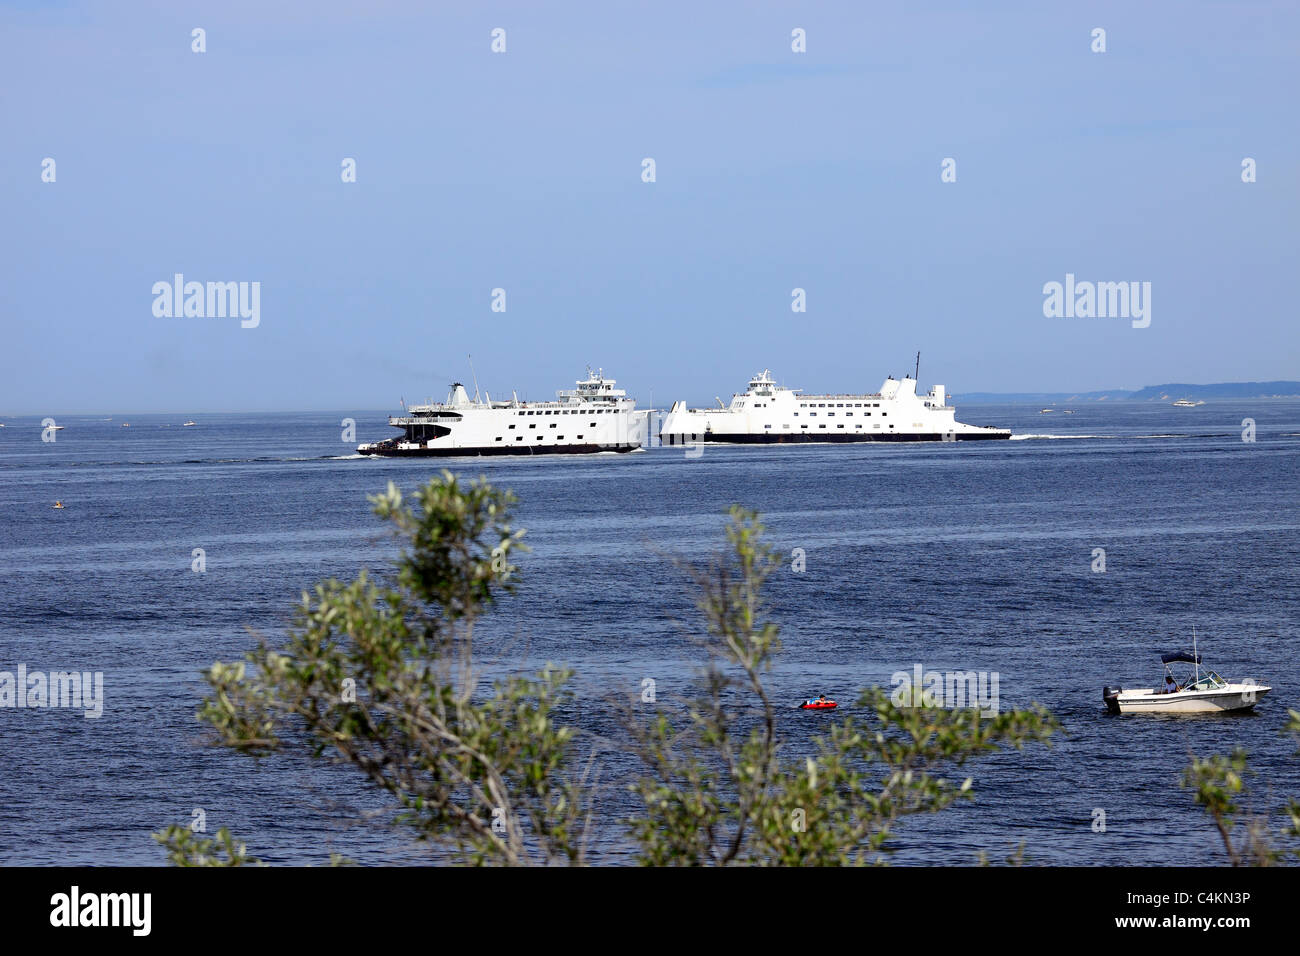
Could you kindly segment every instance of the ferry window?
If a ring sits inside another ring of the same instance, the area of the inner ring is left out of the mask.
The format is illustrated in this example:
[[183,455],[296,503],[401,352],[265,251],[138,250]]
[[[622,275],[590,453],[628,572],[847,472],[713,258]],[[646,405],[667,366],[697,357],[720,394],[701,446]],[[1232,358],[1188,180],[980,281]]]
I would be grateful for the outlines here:
[[843,424],[838,424],[837,427],[841,429],[845,427],[845,425]]
[[522,436],[517,436],[516,439],[516,441],[522,441]]
[[805,424],[806,425],[801,425],[801,428],[806,429],[809,427]]
[[557,423],[551,423],[549,427],[554,428],[558,427],[557,426]]
[[843,403],[837,403],[836,407],[844,407]]
[[846,412],[846,417],[852,417],[854,413],[852,412]]
[[584,437],[582,435],[578,435],[576,439],[580,440]]
[[796,417],[800,416],[799,415],[799,414],[800,413],[796,412],[792,414]]
[[784,423],[783,425],[783,429],[788,429],[791,427],[789,423]]
[[834,412],[828,412],[828,417],[834,417],[836,413]]
[[597,423],[593,421],[590,424],[591,427],[596,427],[597,425]]
[[563,440],[564,438],[564,436],[558,436],[559,435],[556,436],[557,440]]
[[769,429],[772,427],[771,424],[765,424],[765,428]]
[[873,413],[869,412],[864,413],[867,417],[871,417]]
[[495,437],[495,441],[500,442],[504,439],[500,436]]
[[530,423],[530,429],[534,429],[536,427],[536,423]]
[[810,415],[812,417],[816,417],[818,413],[816,412],[811,412]]
[[517,426],[513,423],[508,426],[510,430],[511,429],[515,429],[516,427]]
[[827,427],[825,424],[818,425],[820,426],[818,427],[823,429]]
[[887,417],[887,414],[889,413],[883,412],[882,413],[882,417]]

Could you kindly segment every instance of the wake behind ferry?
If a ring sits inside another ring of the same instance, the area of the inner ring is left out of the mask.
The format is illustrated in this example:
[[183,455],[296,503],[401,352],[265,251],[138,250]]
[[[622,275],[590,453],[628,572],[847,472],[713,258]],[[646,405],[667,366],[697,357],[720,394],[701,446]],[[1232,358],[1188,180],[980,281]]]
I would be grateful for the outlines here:
[[587,378],[576,382],[576,389],[557,391],[555,402],[522,402],[515,396],[509,401],[492,401],[490,396],[470,398],[461,382],[453,383],[446,402],[408,406],[402,415],[390,416],[389,424],[404,431],[399,437],[358,445],[359,454],[378,456],[451,456],[581,454],[633,451],[642,447],[647,437],[649,411],[635,411],[636,404],[616,382],[588,369]]
[[802,390],[778,386],[767,369],[750,379],[746,392],[734,394],[730,405],[712,409],[688,409],[684,401],[676,401],[665,418],[660,433],[662,444],[727,443],[817,443],[901,441],[967,441],[1011,438],[1011,429],[967,425],[955,421],[955,407],[947,405],[945,387],[935,384],[927,395],[917,395],[915,378],[887,379],[876,394],[802,394]]

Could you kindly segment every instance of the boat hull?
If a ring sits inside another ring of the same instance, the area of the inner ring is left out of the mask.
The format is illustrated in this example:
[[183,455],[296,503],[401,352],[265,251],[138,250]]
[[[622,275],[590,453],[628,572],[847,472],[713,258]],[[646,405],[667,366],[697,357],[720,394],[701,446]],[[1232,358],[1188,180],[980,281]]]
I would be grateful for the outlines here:
[[575,444],[571,445],[523,446],[513,448],[508,446],[448,447],[437,448],[423,447],[406,448],[395,446],[386,447],[362,446],[357,449],[359,454],[375,457],[411,457],[438,458],[500,456],[523,457],[542,455],[576,455],[609,452],[623,453],[638,450],[641,444],[600,445],[596,444]]
[[896,442],[929,442],[995,440],[1005,440],[1011,437],[1010,430],[991,430],[992,433],[975,432],[931,433],[829,434],[729,433],[707,433],[700,435],[661,433],[661,445],[723,444],[802,444]]
[[1106,706],[1111,713],[1126,714],[1143,713],[1190,714],[1250,710],[1272,689],[1265,686],[1254,686],[1247,688],[1229,689],[1209,691],[1182,691],[1172,694],[1156,693],[1152,690],[1120,691],[1105,695]]

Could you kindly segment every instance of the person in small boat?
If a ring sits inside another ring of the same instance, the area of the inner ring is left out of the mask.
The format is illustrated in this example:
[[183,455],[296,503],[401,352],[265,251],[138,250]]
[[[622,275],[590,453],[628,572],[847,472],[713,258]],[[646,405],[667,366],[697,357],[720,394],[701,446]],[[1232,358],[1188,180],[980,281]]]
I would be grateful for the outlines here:
[[1165,684],[1162,690],[1162,693],[1169,694],[1178,692],[1179,688],[1176,681],[1172,676],[1167,674]]

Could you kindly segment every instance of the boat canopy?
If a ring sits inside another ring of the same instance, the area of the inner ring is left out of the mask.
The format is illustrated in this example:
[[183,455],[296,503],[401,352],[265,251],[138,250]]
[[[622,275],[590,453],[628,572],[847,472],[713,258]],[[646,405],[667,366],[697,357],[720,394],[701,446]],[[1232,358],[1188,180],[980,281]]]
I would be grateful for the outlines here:
[[1202,663],[1199,655],[1190,653],[1185,651],[1171,652],[1162,654],[1161,659],[1162,663],[1167,664],[1178,662],[1183,662],[1197,664]]

